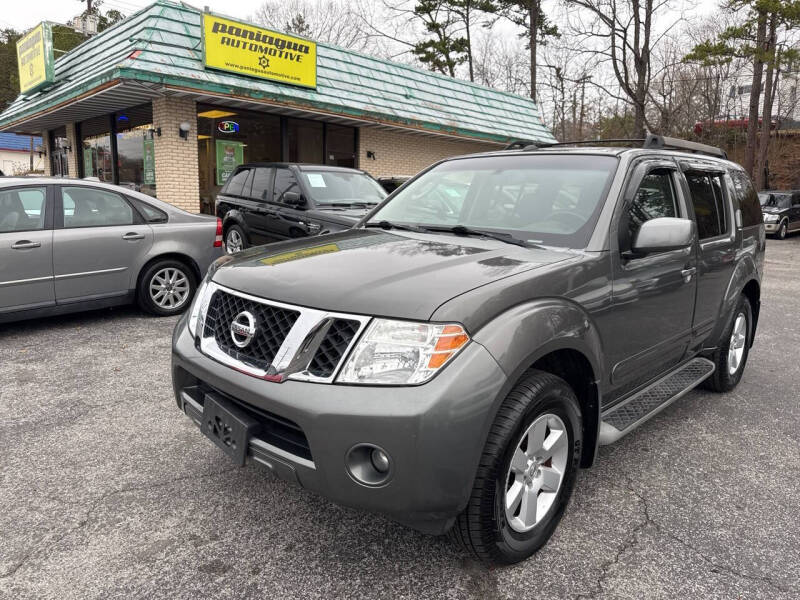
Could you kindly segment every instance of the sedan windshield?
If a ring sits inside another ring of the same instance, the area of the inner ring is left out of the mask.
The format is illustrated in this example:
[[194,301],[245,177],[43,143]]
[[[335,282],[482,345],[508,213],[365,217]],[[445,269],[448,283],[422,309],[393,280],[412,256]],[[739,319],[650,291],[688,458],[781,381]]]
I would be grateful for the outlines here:
[[355,172],[322,170],[318,171],[302,170],[300,174],[315,203],[321,205],[379,204],[387,195],[379,183],[364,173]]
[[586,247],[617,165],[616,157],[587,155],[501,155],[453,160],[441,164],[412,181],[371,217],[370,223],[393,223],[434,228],[458,226],[506,234],[528,242],[575,248]]

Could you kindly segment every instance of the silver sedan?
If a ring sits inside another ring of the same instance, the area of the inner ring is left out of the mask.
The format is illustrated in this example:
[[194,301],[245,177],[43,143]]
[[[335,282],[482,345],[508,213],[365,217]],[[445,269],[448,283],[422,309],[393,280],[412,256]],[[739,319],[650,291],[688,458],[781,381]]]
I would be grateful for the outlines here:
[[198,283],[212,262],[223,254],[221,223],[216,217],[192,214],[143,194],[104,183],[71,179],[25,177],[0,179],[0,322],[85,310],[135,302],[152,314],[165,316],[180,313],[188,307]]

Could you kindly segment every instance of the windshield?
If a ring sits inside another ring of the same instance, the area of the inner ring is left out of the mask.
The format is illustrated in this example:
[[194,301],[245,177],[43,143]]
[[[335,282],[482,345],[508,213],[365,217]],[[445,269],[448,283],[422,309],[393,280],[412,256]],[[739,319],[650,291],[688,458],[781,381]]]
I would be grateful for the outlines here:
[[387,195],[383,189],[375,180],[363,173],[358,172],[301,170],[300,173],[306,187],[309,191],[313,200],[317,204],[352,204],[357,203],[376,204],[382,201]]
[[769,207],[782,209],[785,208],[789,208],[791,199],[790,195],[782,194],[759,193],[759,200],[762,207]]
[[609,156],[577,155],[502,155],[453,160],[439,165],[408,184],[394,196],[392,200],[371,217],[370,223],[385,221],[425,227],[462,225],[470,228],[502,232],[530,242],[574,248],[585,248],[617,165],[617,159]]

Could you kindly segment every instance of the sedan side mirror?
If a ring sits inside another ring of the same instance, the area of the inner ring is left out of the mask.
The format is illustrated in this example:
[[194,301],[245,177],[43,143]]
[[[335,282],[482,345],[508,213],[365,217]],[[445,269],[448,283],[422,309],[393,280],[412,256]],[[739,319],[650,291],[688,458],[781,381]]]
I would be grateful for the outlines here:
[[671,251],[689,247],[693,243],[695,236],[695,223],[688,219],[668,217],[662,217],[646,221],[641,226],[633,244],[633,252],[641,255],[650,253]]
[[301,194],[297,192],[292,192],[291,191],[283,193],[283,200],[287,205],[299,207],[304,207],[306,204],[306,200]]

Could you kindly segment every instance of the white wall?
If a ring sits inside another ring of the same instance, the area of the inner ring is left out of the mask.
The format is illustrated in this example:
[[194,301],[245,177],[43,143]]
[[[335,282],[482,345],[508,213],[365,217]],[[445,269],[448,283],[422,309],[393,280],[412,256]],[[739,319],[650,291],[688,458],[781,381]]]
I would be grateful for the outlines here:
[[[13,151],[0,149],[0,168],[6,176],[12,175],[17,171],[21,170],[28,171],[30,167],[30,153],[27,151]],[[40,157],[38,152],[34,152],[34,170],[43,170],[45,157]]]

